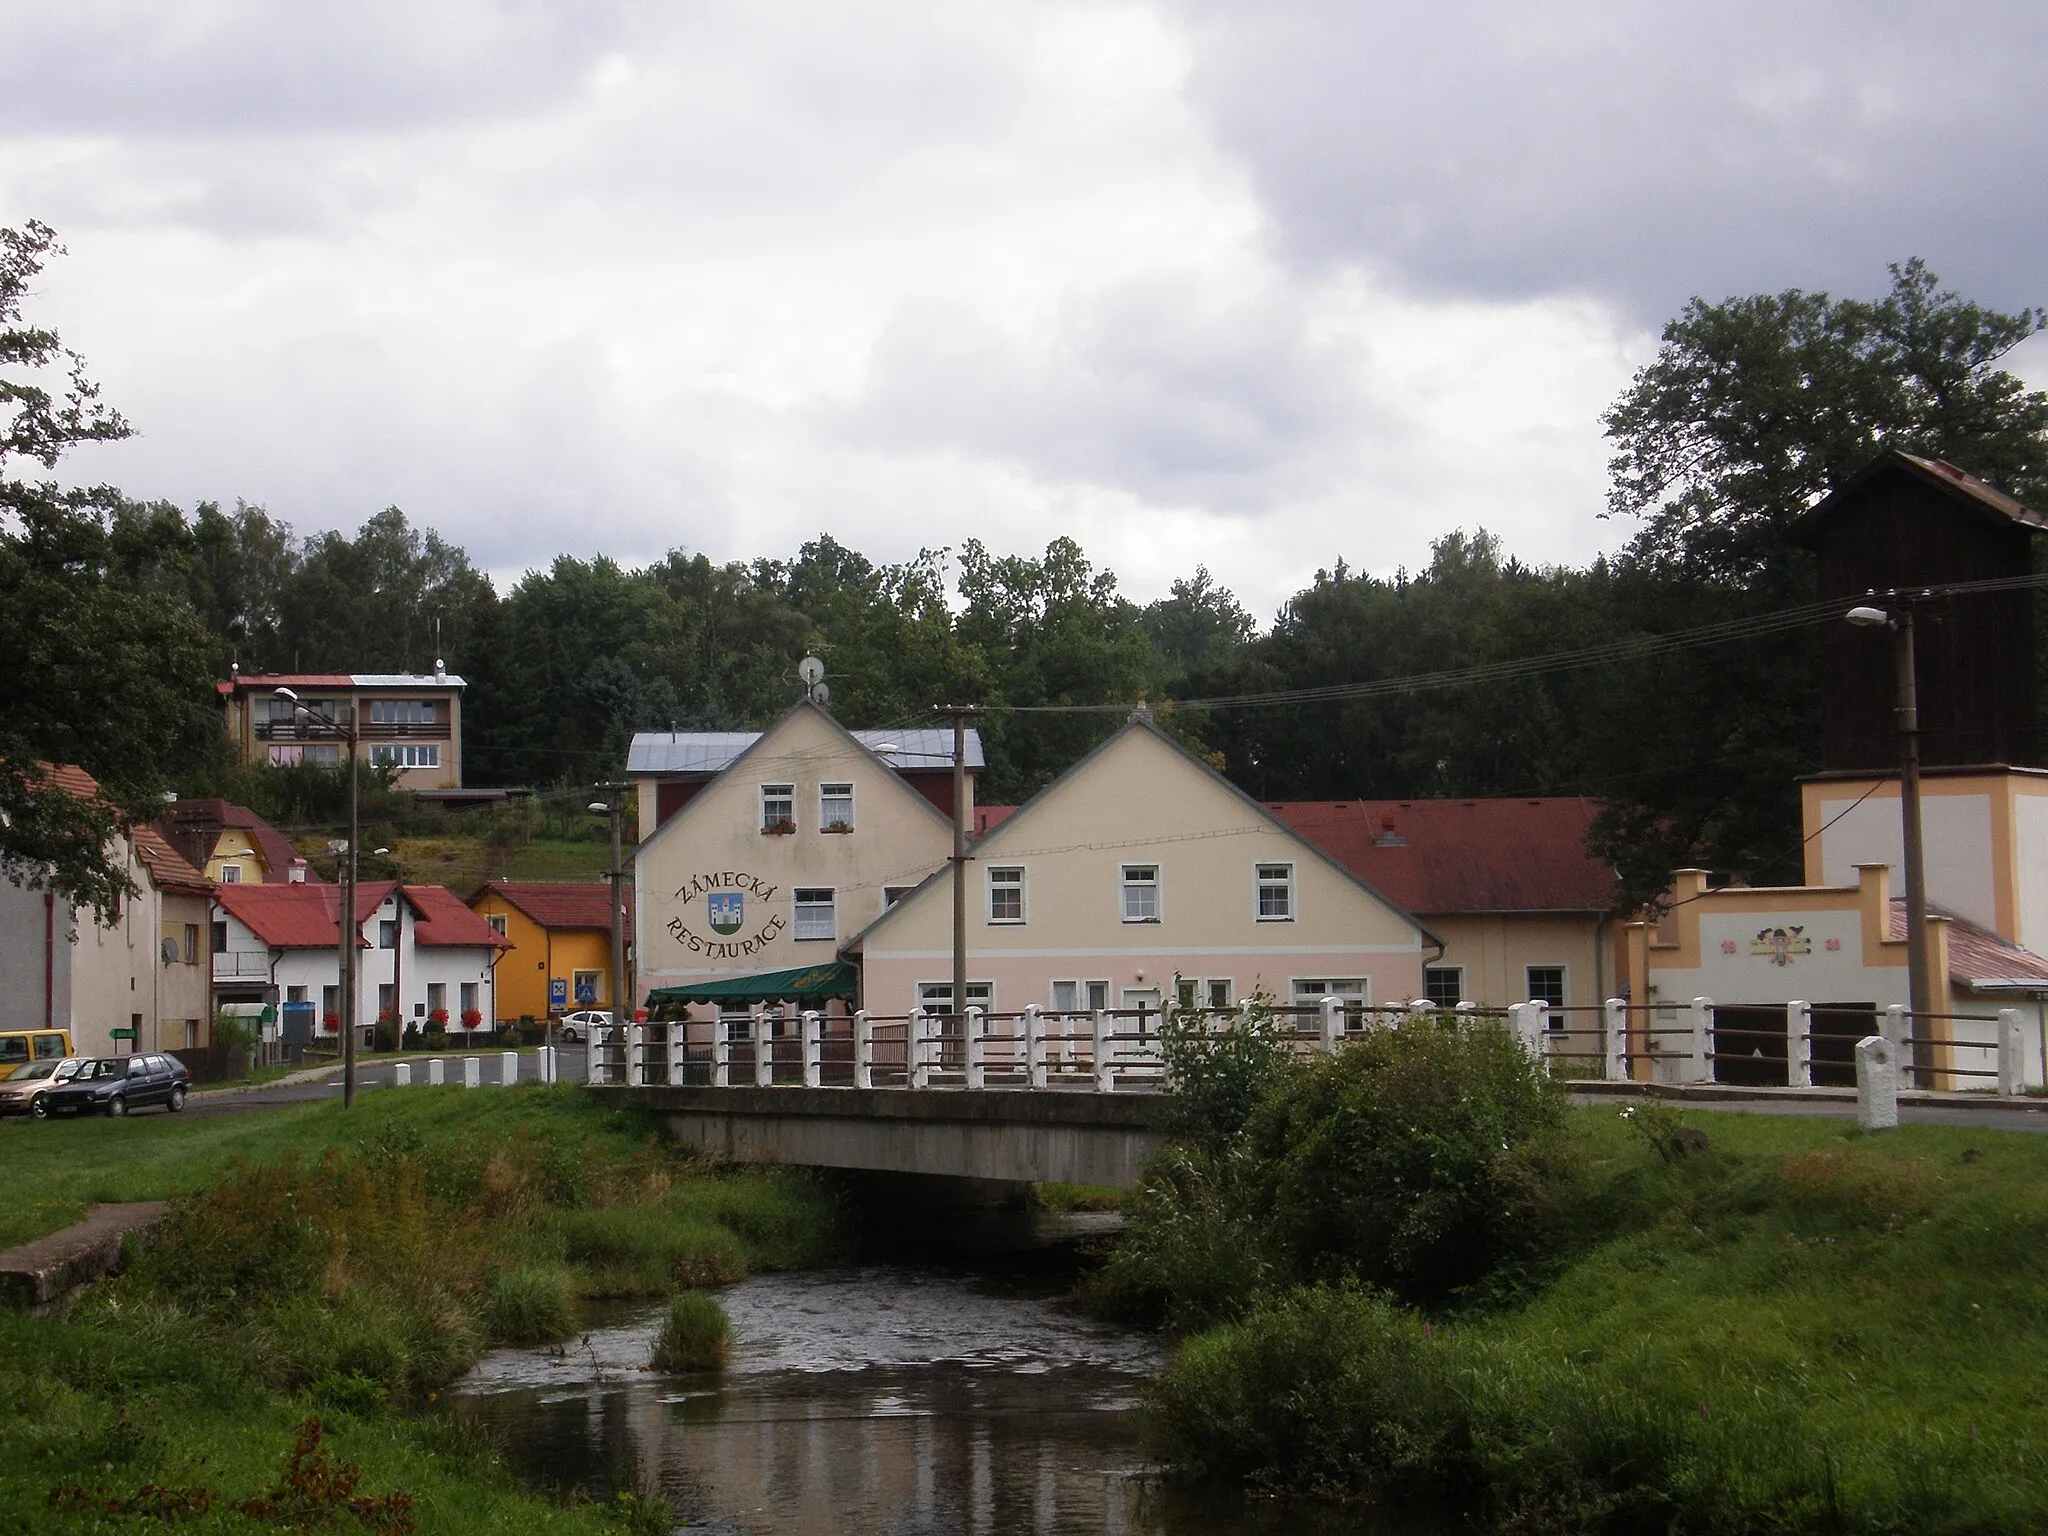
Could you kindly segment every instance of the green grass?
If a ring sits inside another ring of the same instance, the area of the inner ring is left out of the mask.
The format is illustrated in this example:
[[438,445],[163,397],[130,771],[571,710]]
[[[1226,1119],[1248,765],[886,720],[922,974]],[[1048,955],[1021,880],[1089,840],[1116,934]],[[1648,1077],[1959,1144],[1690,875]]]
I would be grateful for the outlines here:
[[359,1461],[361,1494],[406,1493],[420,1531],[666,1529],[653,1506],[558,1509],[519,1491],[482,1442],[439,1415],[435,1396],[495,1339],[537,1343],[573,1333],[579,1295],[617,1293],[620,1270],[645,1294],[831,1256],[838,1232],[834,1206],[809,1180],[781,1172],[720,1173],[658,1138],[654,1121],[600,1106],[579,1088],[524,1086],[485,1093],[422,1089],[220,1119],[161,1116],[6,1127],[0,1156],[32,1200],[7,1211],[10,1241],[60,1226],[95,1199],[174,1198],[171,1220],[116,1279],[85,1289],[55,1318],[0,1314],[0,1531],[153,1528],[137,1514],[95,1527],[91,1511],[49,1506],[59,1484],[80,1484],[98,1509],[143,1497],[144,1486],[205,1488],[213,1504],[177,1525],[196,1532],[322,1524],[308,1515],[259,1526],[230,1507],[277,1484],[287,1451],[311,1414],[329,1421],[328,1454]]
[[446,885],[462,896],[489,880],[595,880],[609,869],[609,845],[599,841],[537,840],[495,854],[482,840],[455,838],[401,838],[394,846],[394,856],[409,880]]
[[1291,1292],[1234,1327],[1191,1340],[1160,1393],[1177,1454],[1216,1473],[1260,1476],[1289,1490],[1446,1494],[1519,1529],[1714,1531],[1768,1529],[2022,1531],[2048,1527],[2048,1457],[2038,1433],[2048,1394],[2048,1137],[1923,1126],[1867,1137],[1846,1121],[1700,1113],[1683,1118],[1710,1138],[1707,1150],[1667,1161],[1612,1107],[1573,1112],[1585,1167],[1548,1260],[1430,1317],[1337,1292]]
[[723,1370],[730,1355],[730,1323],[716,1298],[701,1292],[687,1292],[673,1300],[652,1353],[651,1364],[658,1370],[674,1372],[702,1372]]

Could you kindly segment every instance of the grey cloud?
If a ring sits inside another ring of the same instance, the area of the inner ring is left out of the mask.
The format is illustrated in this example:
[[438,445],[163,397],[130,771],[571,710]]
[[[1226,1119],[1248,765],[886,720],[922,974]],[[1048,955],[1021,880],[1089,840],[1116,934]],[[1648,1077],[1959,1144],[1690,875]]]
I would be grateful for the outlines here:
[[1569,291],[1618,302],[1641,323],[1659,322],[1688,298],[1796,286],[1870,293],[1884,286],[1883,263],[1923,253],[1951,283],[1989,302],[2016,307],[2048,296],[2048,204],[2031,187],[2048,145],[2038,86],[2048,68],[2048,11],[2025,0],[1942,5],[1691,0],[1679,6],[1613,0],[1546,8],[1467,0],[1428,6],[1362,6],[1347,0],[1276,6],[1253,0],[1184,0],[1198,44],[1192,90],[1225,146],[1246,162],[1292,259],[1361,264],[1417,290],[1515,298]]
[[1335,434],[1357,441],[1372,430],[1360,409],[1355,356],[1311,343],[1308,308],[1293,294],[1228,298],[1193,280],[1147,276],[1069,300],[1045,322],[1011,328],[964,309],[923,305],[899,312],[877,343],[868,390],[839,427],[873,446],[976,453],[1009,463],[1035,478],[1113,486],[1157,502],[1201,504],[1215,511],[1260,512],[1285,493],[1291,471]]
[[221,0],[214,4],[133,5],[109,0],[15,0],[0,6],[0,30],[8,39],[8,89],[0,95],[0,128],[51,133],[152,133],[192,135],[392,129],[529,107],[565,89],[626,31],[618,0],[560,6],[544,0],[332,0],[319,4],[276,4],[266,0]]

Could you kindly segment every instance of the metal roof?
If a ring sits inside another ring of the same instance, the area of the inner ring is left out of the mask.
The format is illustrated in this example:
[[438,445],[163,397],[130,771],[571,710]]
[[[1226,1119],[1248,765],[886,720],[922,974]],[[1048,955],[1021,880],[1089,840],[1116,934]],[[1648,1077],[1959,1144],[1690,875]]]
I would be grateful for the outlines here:
[[[760,739],[761,732],[639,732],[632,738],[627,771],[634,774],[720,773]],[[849,733],[898,771],[936,771],[950,769],[953,759],[953,737],[950,728],[915,728],[899,730],[857,730]],[[966,767],[977,771],[986,765],[978,729],[966,730]],[[878,750],[886,744],[898,750],[885,752]]]

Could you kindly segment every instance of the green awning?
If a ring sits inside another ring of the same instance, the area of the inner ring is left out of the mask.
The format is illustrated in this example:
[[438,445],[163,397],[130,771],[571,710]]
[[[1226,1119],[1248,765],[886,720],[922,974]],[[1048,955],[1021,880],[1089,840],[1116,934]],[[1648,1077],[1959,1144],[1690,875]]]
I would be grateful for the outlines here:
[[858,971],[851,963],[831,962],[817,965],[651,990],[647,997],[651,1016],[659,1017],[690,1003],[741,1005],[771,1002],[819,1002],[836,998],[851,1002],[857,997]]

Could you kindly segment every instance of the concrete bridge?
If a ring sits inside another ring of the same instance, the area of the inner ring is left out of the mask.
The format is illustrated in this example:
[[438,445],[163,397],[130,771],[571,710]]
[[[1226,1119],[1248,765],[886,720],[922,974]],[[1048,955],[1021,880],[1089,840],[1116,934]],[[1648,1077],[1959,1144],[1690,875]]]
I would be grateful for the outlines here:
[[659,1114],[676,1139],[728,1160],[1008,1182],[1061,1182],[1113,1188],[1134,1187],[1146,1158],[1164,1141],[1160,1129],[1170,1101],[1156,1093],[1098,1093],[1065,1089],[1011,1089],[910,1092],[888,1088],[772,1086],[754,1087],[593,1085],[590,1091],[607,1104]]

